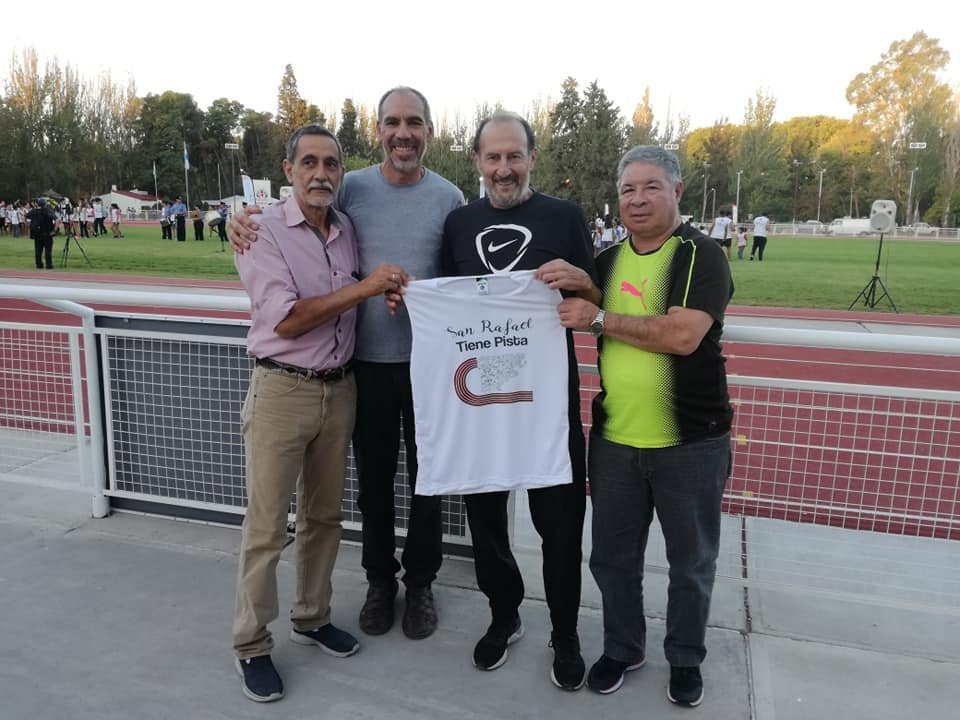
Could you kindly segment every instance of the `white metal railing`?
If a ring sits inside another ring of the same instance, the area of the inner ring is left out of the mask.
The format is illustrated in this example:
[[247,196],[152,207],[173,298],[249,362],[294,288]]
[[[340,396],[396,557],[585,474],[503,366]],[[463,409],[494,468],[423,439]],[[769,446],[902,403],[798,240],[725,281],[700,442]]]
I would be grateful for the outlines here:
[[[720,576],[742,584],[772,585],[905,606],[929,606],[960,614],[960,392],[869,385],[858,385],[737,376],[728,378],[736,413],[733,436],[734,468],[726,493]],[[248,300],[237,294],[190,294],[0,285],[0,297],[29,298],[84,318],[83,327],[0,323],[0,478],[42,482],[51,463],[82,470],[80,487],[96,497],[94,515],[106,511],[105,498],[146,499],[170,506],[243,513],[243,453],[236,421],[251,366],[244,352],[245,321],[165,316],[159,325],[136,314],[95,312],[71,302],[187,308],[244,313]],[[960,338],[750,327],[734,320],[726,327],[725,341],[960,356]],[[448,538],[467,536],[461,508],[450,502],[444,507]],[[596,368],[583,367],[585,401],[595,393]],[[653,569],[665,567],[665,560],[654,553],[648,560]],[[108,415],[97,417],[101,395]]]
[[[840,238],[858,236],[856,235],[878,237],[879,233],[871,230],[865,231],[845,231],[839,232],[832,229],[829,221],[821,224],[801,222],[779,222],[770,224],[769,231],[771,235],[781,235],[803,237],[823,237]],[[960,241],[960,228],[944,228],[932,226],[900,226],[883,236],[890,239],[927,240],[931,241],[952,242]],[[752,233],[752,221],[737,223],[743,225]]]

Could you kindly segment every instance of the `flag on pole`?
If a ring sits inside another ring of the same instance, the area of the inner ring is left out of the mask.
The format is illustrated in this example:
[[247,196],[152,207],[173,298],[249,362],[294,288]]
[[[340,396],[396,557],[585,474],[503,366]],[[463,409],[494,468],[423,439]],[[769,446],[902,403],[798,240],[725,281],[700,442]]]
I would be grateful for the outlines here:
[[247,174],[242,174],[241,176],[244,199],[245,203],[252,205],[256,203],[254,188],[252,179]]
[[190,169],[187,148],[184,140],[183,145],[183,153],[184,167],[185,171]]
[[153,164],[153,176],[155,181],[155,185],[157,182],[157,174],[156,163],[154,159]]

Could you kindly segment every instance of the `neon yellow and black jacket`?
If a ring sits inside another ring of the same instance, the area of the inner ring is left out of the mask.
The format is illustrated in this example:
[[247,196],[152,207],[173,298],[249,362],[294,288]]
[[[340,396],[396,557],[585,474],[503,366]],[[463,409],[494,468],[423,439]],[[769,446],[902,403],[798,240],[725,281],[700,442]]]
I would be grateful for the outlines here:
[[597,268],[603,293],[603,307],[607,312],[637,316],[664,315],[673,305],[705,311],[715,320],[697,349],[688,356],[651,352],[608,337],[599,339],[599,365],[602,390],[593,402],[593,429],[609,441],[637,448],[664,448],[729,432],[732,417],[720,340],[725,309],[734,291],[728,262],[719,245],[685,223],[659,248],[643,255],[634,251],[629,239],[602,252],[597,259]]

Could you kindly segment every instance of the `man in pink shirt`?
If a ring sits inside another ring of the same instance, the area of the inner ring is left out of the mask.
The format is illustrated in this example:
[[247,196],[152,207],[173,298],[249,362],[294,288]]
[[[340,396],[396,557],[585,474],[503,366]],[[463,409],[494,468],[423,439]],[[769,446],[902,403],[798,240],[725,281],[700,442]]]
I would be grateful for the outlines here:
[[366,299],[400,287],[407,279],[402,268],[385,262],[360,282],[354,228],[349,218],[331,207],[343,177],[342,152],[335,135],[319,125],[308,125],[294,132],[287,144],[284,171],[294,190],[293,201],[271,206],[260,216],[258,240],[248,253],[235,255],[236,266],[251,302],[252,325],[248,334],[248,353],[257,360],[242,414],[247,474],[247,507],[241,546],[232,642],[245,696],[260,703],[282,698],[284,685],[271,660],[272,637],[266,626],[278,616],[276,566],[286,539],[286,520],[292,492],[297,493],[296,548],[297,577],[290,638],[296,643],[316,646],[331,655],[345,658],[360,649],[356,638],[330,623],[331,576],[341,535],[341,507],[348,445],[355,421],[356,388],[350,365],[354,349],[356,306]]

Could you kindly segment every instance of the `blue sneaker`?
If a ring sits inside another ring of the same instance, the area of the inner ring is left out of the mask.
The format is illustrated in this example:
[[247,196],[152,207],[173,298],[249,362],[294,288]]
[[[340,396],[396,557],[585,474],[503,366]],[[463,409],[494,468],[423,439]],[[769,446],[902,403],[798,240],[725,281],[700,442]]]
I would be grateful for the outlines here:
[[300,631],[295,628],[291,630],[290,639],[294,642],[301,645],[317,645],[326,653],[336,657],[347,657],[356,653],[360,647],[357,639],[349,633],[335,627],[331,622],[319,628],[308,631]]
[[263,703],[275,701],[283,697],[284,693],[283,683],[272,662],[270,655],[263,655],[245,659],[235,658],[235,666],[241,678],[244,695],[251,700]]

